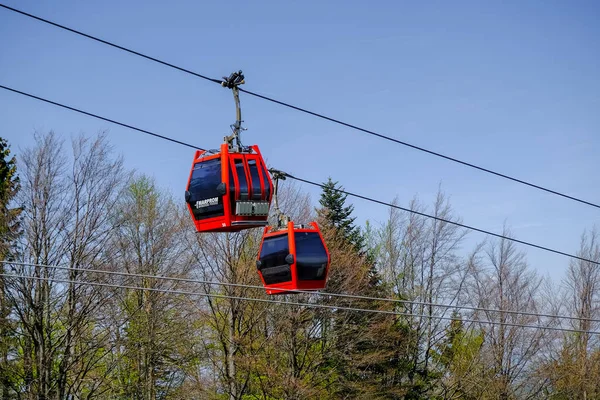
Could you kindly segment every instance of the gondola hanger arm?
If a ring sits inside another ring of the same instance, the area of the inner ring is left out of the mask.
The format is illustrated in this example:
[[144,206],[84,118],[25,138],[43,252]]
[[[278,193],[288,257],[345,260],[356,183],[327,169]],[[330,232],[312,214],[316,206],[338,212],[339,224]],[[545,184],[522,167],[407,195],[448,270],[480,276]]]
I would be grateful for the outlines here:
[[290,220],[289,217],[280,210],[278,200],[278,184],[279,180],[285,180],[287,175],[285,172],[272,168],[268,170],[271,174],[274,181],[274,197],[273,195],[277,224],[277,228],[280,229],[286,226]]
[[[231,135],[224,137],[224,141],[229,145],[229,148],[235,151],[241,151],[243,147],[241,141],[241,131],[245,129],[242,127],[241,110],[239,95],[239,85],[245,84],[245,79],[241,69],[237,72],[233,72],[229,77],[223,77],[221,84],[223,87],[231,89],[233,94],[236,108],[236,121],[231,127],[233,131]],[[235,147],[233,143],[235,139]]]

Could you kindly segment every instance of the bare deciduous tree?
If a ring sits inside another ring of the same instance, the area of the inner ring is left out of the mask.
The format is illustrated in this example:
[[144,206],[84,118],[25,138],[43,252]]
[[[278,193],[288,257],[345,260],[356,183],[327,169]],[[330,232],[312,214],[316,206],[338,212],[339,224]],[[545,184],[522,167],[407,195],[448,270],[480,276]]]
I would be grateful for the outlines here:
[[[434,369],[432,365],[432,351],[443,339],[446,325],[437,317],[444,316],[448,310],[423,304],[439,302],[450,304],[456,302],[466,277],[467,261],[460,259],[457,255],[466,232],[455,225],[442,220],[460,222],[454,215],[447,197],[439,190],[433,205],[433,213],[439,220],[426,219],[416,214],[405,215],[395,208],[390,208],[388,220],[380,230],[379,265],[386,282],[390,283],[392,293],[397,299],[417,302],[418,304],[406,303],[399,309],[412,315],[405,318],[409,327],[409,363],[412,367],[407,376],[407,384],[416,387],[419,392],[428,392],[430,383],[429,371]],[[425,208],[414,198],[410,205],[411,211],[426,212]]]
[[113,323],[113,333],[116,346],[114,355],[115,371],[121,393],[126,396],[138,399],[152,400],[169,396],[185,376],[186,366],[194,356],[190,336],[194,330],[187,299],[182,295],[166,293],[160,290],[176,290],[182,287],[181,282],[160,279],[155,276],[182,278],[188,277],[189,267],[180,212],[170,197],[159,190],[151,179],[142,176],[133,180],[123,195],[114,211],[114,223],[119,227],[106,256],[114,268],[137,276],[120,278],[116,281],[123,286],[135,286],[143,289],[116,290],[116,309],[112,314],[116,319]]
[[[21,256],[24,261],[45,265],[59,264],[65,259],[66,249],[64,238],[66,231],[64,211],[68,202],[68,183],[65,172],[66,158],[63,152],[63,143],[53,131],[45,135],[35,133],[36,144],[34,148],[25,150],[22,156],[21,180],[23,187],[18,201],[24,206],[23,218],[24,234],[21,245]],[[56,392],[54,370],[56,359],[54,355],[59,341],[53,333],[57,331],[59,324],[59,316],[57,312],[60,305],[60,298],[56,295],[62,288],[48,280],[56,275],[56,271],[50,268],[40,267],[12,267],[13,271],[36,278],[15,280],[10,283],[10,292],[22,332],[20,345],[23,359],[22,376],[22,388],[28,399],[39,398],[50,399]]]
[[105,354],[97,350],[106,346],[102,339],[106,337],[106,332],[98,332],[90,326],[96,322],[106,298],[98,289],[73,282],[90,277],[80,269],[98,268],[104,260],[105,249],[115,229],[110,220],[110,213],[114,208],[123,190],[125,179],[122,158],[112,158],[111,149],[106,140],[105,135],[101,134],[93,140],[81,136],[73,141],[73,156],[72,171],[69,177],[69,201],[67,205],[64,237],[69,269],[67,277],[66,298],[61,311],[63,322],[64,336],[58,368],[58,398],[67,398],[81,394],[84,389],[88,392],[93,391],[94,387],[89,387],[84,379]]
[[[23,390],[31,397],[49,398],[64,398],[82,392],[86,376],[103,355],[97,350],[105,345],[98,340],[101,336],[94,328],[103,301],[97,289],[74,283],[87,275],[78,270],[98,266],[112,228],[107,216],[117,199],[123,180],[122,160],[113,158],[103,134],[92,140],[81,137],[73,140],[73,161],[69,163],[64,153],[64,146],[54,132],[42,135],[36,134],[36,147],[24,151],[22,174],[23,188],[20,200],[24,207],[24,234],[21,246],[21,259],[39,266],[12,267],[17,271],[34,279],[13,280],[11,292],[22,331],[21,342]],[[72,267],[68,272],[45,266],[56,264]],[[54,282],[53,278],[67,280],[65,284]]]
[[[517,398],[533,398],[539,394],[543,387],[543,381],[536,379],[535,368],[540,352],[549,336],[548,331],[523,328],[515,325],[542,325],[550,323],[537,316],[493,311],[480,311],[473,314],[475,318],[481,318],[502,323],[495,325],[482,324],[478,329],[484,333],[483,353],[486,372],[482,378],[486,396],[503,399]],[[467,289],[475,306],[489,309],[508,310],[538,313],[545,311],[539,303],[539,299],[542,280],[535,272],[529,269],[524,253],[518,251],[515,243],[505,239],[488,243],[485,252],[486,257],[480,264],[473,267],[471,285]],[[506,227],[502,235],[510,237],[510,232]]]
[[[600,340],[597,335],[592,335],[587,332],[600,330],[600,325],[597,321],[600,317],[600,265],[581,260],[571,260],[564,283],[565,312],[577,318],[571,321],[571,327],[584,332],[565,334],[557,344],[556,349],[549,359],[541,369],[542,376],[548,377],[552,389],[550,393],[557,398],[590,399],[600,397],[600,365],[598,361],[600,357],[600,352],[599,348]],[[600,262],[600,234],[597,229],[593,229],[589,232],[584,232],[581,238],[578,256],[593,261]]]

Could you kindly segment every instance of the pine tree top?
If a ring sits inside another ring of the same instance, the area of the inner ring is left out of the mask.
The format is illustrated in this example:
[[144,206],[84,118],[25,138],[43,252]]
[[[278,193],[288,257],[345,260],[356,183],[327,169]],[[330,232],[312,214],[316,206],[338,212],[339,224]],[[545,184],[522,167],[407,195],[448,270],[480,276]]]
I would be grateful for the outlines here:
[[351,216],[354,210],[354,205],[346,205],[347,194],[340,192],[345,189],[336,181],[335,182],[330,176],[324,186],[319,202],[322,208],[320,211],[321,215],[327,220],[329,224],[339,232],[345,240],[355,246],[358,251],[361,251],[364,244],[364,240],[359,227],[354,224],[356,217]]
[[5,139],[0,137],[0,207],[4,207],[16,194],[20,187],[18,175],[16,177],[16,157],[10,157],[11,152],[8,144]]

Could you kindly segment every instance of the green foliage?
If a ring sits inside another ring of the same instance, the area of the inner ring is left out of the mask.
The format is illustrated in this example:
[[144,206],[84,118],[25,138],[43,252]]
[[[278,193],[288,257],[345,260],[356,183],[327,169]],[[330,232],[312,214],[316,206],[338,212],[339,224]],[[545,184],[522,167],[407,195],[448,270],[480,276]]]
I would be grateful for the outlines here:
[[446,378],[442,383],[446,396],[450,395],[465,399],[472,399],[481,398],[482,392],[478,385],[473,384],[486,375],[486,369],[483,365],[480,356],[484,340],[484,333],[470,329],[465,329],[460,313],[453,311],[452,320],[446,329],[445,340],[438,345],[432,359],[440,366],[440,371]]
[[[417,306],[422,301],[447,302],[455,282],[432,281],[439,274],[476,280],[477,258],[469,266],[457,257],[451,246],[441,253],[434,236],[445,237],[422,219],[407,219],[396,213],[384,227],[385,236],[368,224],[361,230],[338,183],[328,179],[320,200],[319,219],[332,260],[327,292],[364,296],[356,299],[295,293],[274,298],[244,285],[260,285],[254,264],[261,238],[259,229],[230,234],[196,234],[170,197],[143,175],[120,189],[102,232],[92,232],[109,237],[93,262],[82,261],[79,265],[133,274],[126,276],[81,273],[78,279],[108,283],[109,287],[72,286],[78,300],[71,309],[60,296],[65,286],[53,285],[43,303],[34,296],[44,294],[27,280],[16,281],[8,290],[24,289],[19,297],[10,297],[13,313],[3,312],[4,329],[0,331],[0,399],[41,398],[40,385],[47,364],[48,398],[125,399],[417,399],[496,399],[498,375],[494,369],[493,334],[487,336],[474,325],[466,325],[458,312],[449,324],[434,317],[447,313]],[[530,385],[538,372],[548,381],[543,398],[584,398],[599,398],[600,354],[595,341],[577,345],[574,337],[564,343],[544,366],[523,367],[523,386]],[[11,234],[19,230],[19,209],[9,209],[19,188],[15,158],[11,157],[5,140],[0,139],[0,212],[3,249],[10,248]],[[67,397],[54,393],[62,359],[69,353],[80,356],[70,366],[67,385],[76,386]],[[77,325],[77,338],[69,352],[63,350],[65,334],[78,316],[67,311],[90,308],[86,300],[98,306],[85,315],[86,323]],[[447,264],[429,263],[432,252],[449,256]],[[189,277],[233,286],[187,282]],[[343,307],[384,311],[388,314],[347,310]],[[40,363],[42,345],[49,348],[47,359]],[[316,309],[301,303],[323,304],[332,308]],[[280,300],[287,304],[249,301]],[[377,301],[377,297],[408,302]],[[461,290],[472,290],[470,284],[461,285]],[[204,298],[206,292],[222,297]],[[426,279],[431,265],[432,282]],[[9,315],[15,324],[6,325]]]
[[8,254],[20,230],[20,225],[19,216],[21,212],[21,208],[10,208],[10,205],[20,188],[19,178],[17,172],[16,157],[10,157],[11,152],[8,144],[6,140],[0,137],[0,258],[4,259],[10,254]]
[[[10,156],[9,145],[5,139],[0,138],[0,260],[4,260],[13,256],[12,252],[15,241],[20,233],[20,208],[10,208],[11,204],[20,189],[19,178],[17,174],[16,158]],[[14,322],[9,319],[11,311],[11,306],[7,297],[6,288],[4,277],[0,275],[0,391],[6,395],[18,385],[19,379],[15,371],[18,367],[15,360],[11,360],[9,354],[17,341]],[[5,272],[4,264],[0,264],[0,274]]]
[[339,191],[344,189],[338,182],[334,182],[330,177],[325,184],[319,202],[322,208],[320,212],[327,222],[329,226],[334,227],[344,240],[353,245],[358,251],[362,251],[365,243],[359,227],[354,224],[355,219],[352,215],[354,209],[354,205],[346,205],[347,195]]
[[590,349],[582,349],[578,342],[581,340],[580,334],[570,334],[565,337],[556,358],[542,365],[541,370],[542,374],[549,379],[549,384],[545,386],[547,398],[556,400],[569,399],[584,399],[582,398],[595,399],[600,398],[600,349],[596,347],[590,351]]
[[360,228],[354,224],[355,218],[352,214],[355,206],[346,204],[347,199],[347,195],[340,192],[344,189],[338,182],[334,182],[330,176],[324,186],[319,202],[322,208],[317,210],[325,222],[325,230],[333,229],[334,233],[333,238],[337,241],[341,241],[340,245],[349,244],[362,260],[362,264],[367,268],[369,284],[363,295],[375,296],[379,293],[382,293],[382,281],[376,267],[377,247],[372,227],[367,223],[366,229],[364,235]]
[[[410,363],[407,350],[411,348],[412,328],[396,316],[352,311],[331,312],[324,324],[328,327],[326,339],[331,349],[324,355],[323,372],[335,377],[335,381],[330,386],[329,393],[336,398],[367,398],[380,399],[410,397],[411,390],[419,392],[416,384],[406,385],[406,378],[412,367]],[[342,188],[330,178],[325,185],[320,201],[321,208],[319,212],[324,222],[327,243],[332,257],[331,277],[328,283],[328,291],[347,293],[373,297],[388,297],[388,286],[380,275],[376,265],[380,246],[373,228],[367,223],[364,233],[354,224],[353,207],[346,204],[347,195],[339,192]],[[390,311],[395,309],[393,303],[364,299],[352,301],[352,307]],[[328,300],[332,305],[348,305],[346,301],[339,299]]]
[[452,316],[453,318],[446,331],[446,339],[442,345],[438,347],[438,361],[455,373],[466,372],[478,355],[484,340],[483,333],[478,333],[471,330],[465,330],[463,324],[462,320],[458,312],[454,312]]

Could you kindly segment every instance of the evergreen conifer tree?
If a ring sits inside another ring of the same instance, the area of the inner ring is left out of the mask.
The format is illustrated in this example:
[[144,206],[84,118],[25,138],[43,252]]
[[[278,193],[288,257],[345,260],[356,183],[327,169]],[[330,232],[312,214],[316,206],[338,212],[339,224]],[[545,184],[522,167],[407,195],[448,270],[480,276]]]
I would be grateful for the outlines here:
[[11,201],[13,200],[20,188],[19,179],[16,173],[16,160],[14,156],[11,159],[9,146],[6,140],[0,137],[0,258],[5,260],[19,232],[19,220],[20,208],[9,208]]
[[369,247],[366,239],[365,234],[369,234],[368,230],[364,234],[360,228],[354,224],[356,217],[352,216],[354,209],[354,205],[346,205],[347,194],[341,192],[345,189],[330,177],[324,186],[319,202],[322,207],[319,211],[324,218],[329,227],[333,228],[336,232],[336,236],[341,237],[343,241],[353,246],[354,250],[364,259],[364,264],[368,267],[369,283],[369,292],[364,295],[374,295],[382,290],[381,286],[382,282],[376,267],[375,254],[376,250]]
[[[16,173],[16,160],[14,156],[10,158],[10,150],[7,141],[0,137],[0,261],[11,259],[11,252],[20,230],[20,223],[19,216],[21,208],[10,208],[10,205],[20,188],[19,179]],[[5,276],[0,275],[0,398],[8,398],[14,375],[12,363],[8,356],[11,340],[9,315],[11,311],[6,294]],[[4,274],[5,270],[4,264],[0,263],[0,274]]]
[[[403,339],[401,332],[396,328],[394,316],[380,314],[374,314],[356,311],[331,312],[322,322],[334,343],[332,350],[324,357],[327,361],[324,365],[334,365],[337,376],[336,393],[340,398],[370,398],[371,394],[381,391],[381,385],[386,385],[395,373],[395,364],[389,360],[394,358]],[[368,238],[372,234],[368,226],[364,233],[354,224],[355,218],[352,214],[355,207],[346,204],[347,195],[339,191],[344,188],[330,178],[325,184],[321,196],[319,213],[324,221],[325,237],[332,239],[328,244],[332,253],[332,262],[327,291],[377,297],[386,297],[385,288],[376,266],[376,252]],[[368,309],[393,310],[392,304],[368,299],[362,299],[351,302],[353,307]],[[326,299],[328,305],[348,305],[342,298]],[[349,285],[348,276],[356,277]],[[340,255],[342,262],[335,257]]]
[[346,205],[347,194],[342,193],[343,187],[329,177],[324,186],[319,202],[322,207],[321,213],[330,226],[336,229],[337,233],[346,241],[354,246],[357,251],[362,252],[364,245],[364,240],[360,228],[354,225],[355,217],[351,216],[354,210],[354,205]]

